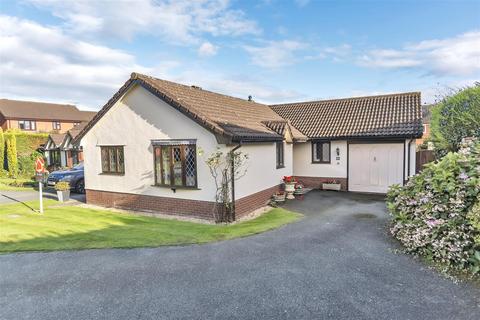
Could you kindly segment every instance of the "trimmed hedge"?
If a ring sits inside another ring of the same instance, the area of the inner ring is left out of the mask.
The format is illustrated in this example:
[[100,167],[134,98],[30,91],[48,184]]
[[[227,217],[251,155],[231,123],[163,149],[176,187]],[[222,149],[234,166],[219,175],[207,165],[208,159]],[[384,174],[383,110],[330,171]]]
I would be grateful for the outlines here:
[[6,169],[8,168],[9,176],[14,177],[20,176],[27,177],[33,176],[35,172],[34,165],[36,157],[43,155],[37,151],[40,147],[46,143],[48,138],[48,133],[28,133],[17,130],[7,130],[3,135],[5,139],[5,145],[7,153],[7,160],[2,167]]

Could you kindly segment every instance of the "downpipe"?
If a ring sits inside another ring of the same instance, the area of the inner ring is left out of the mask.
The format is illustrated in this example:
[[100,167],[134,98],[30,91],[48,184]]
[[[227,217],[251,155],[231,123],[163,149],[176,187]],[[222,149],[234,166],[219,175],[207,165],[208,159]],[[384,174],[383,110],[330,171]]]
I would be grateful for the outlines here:
[[231,204],[231,213],[233,221],[237,220],[236,219],[235,206],[235,169],[234,164],[235,166],[234,157],[234,152],[240,148],[241,146],[241,142],[236,146],[230,150],[231,158]]

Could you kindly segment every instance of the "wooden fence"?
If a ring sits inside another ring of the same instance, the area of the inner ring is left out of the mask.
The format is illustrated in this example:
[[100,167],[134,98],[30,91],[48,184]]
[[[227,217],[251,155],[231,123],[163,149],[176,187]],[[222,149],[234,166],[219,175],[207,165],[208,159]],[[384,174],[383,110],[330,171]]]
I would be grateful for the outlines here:
[[416,173],[419,173],[422,169],[424,165],[435,160],[435,156],[433,151],[431,150],[420,150],[416,152]]

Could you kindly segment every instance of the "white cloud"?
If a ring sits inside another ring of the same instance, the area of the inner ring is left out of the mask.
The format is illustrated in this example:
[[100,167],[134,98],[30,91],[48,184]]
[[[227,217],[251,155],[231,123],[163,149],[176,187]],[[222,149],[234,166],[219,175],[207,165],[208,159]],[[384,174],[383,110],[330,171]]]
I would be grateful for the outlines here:
[[270,104],[277,103],[305,98],[304,95],[294,90],[279,88],[271,85],[267,85],[259,79],[253,77],[249,77],[244,75],[230,76],[210,70],[205,70],[196,68],[192,68],[186,71],[168,78],[178,82],[190,85],[198,85],[204,89],[246,99],[251,95],[255,101],[262,103]]
[[418,68],[424,70],[429,73],[442,76],[452,75],[459,76],[471,75],[480,72],[480,31],[472,31],[450,38],[439,40],[427,40],[414,44],[406,45],[401,50],[385,49],[373,50],[359,58],[359,64],[368,67],[393,68]]
[[290,40],[285,40],[281,41],[270,41],[264,46],[259,47],[257,46],[244,46],[244,48],[251,56],[252,63],[259,66],[267,68],[277,68],[293,64],[298,60],[295,55],[295,53],[306,48],[308,46],[301,42]]
[[348,44],[342,44],[342,45],[326,47],[318,49],[319,50],[314,50],[314,53],[306,56],[305,57],[306,60],[320,60],[324,59],[329,58],[336,62],[342,61],[351,54],[352,47]]
[[310,0],[295,0],[295,3],[300,7],[304,7],[310,3]]
[[338,46],[327,47],[322,50],[325,54],[329,54],[331,55],[343,57],[347,55],[351,52],[351,45],[347,44],[343,44]]
[[217,51],[218,51],[218,47],[207,41],[203,43],[202,43],[200,47],[198,49],[198,54],[203,57],[207,57],[216,55]]
[[131,39],[137,33],[153,34],[173,43],[181,44],[185,43],[198,42],[201,34],[206,33],[216,36],[227,35],[236,36],[246,34],[257,34],[262,32],[254,21],[247,19],[243,11],[231,9],[229,0],[201,0],[197,1],[179,0],[174,1],[158,0],[89,1],[28,0],[36,6],[50,10],[52,14],[63,20],[68,31],[83,36],[88,35],[97,37],[101,35],[105,37],[116,37],[124,39]]
[[189,84],[196,84],[206,89],[244,98],[252,94],[257,101],[272,102],[281,102],[301,95],[295,91],[276,88],[265,84],[262,80],[240,76],[233,77],[210,69],[206,70],[195,68],[195,62],[184,64],[174,60],[165,60],[160,64],[148,67],[138,63],[134,56],[122,51],[76,39],[57,28],[44,26],[34,22],[0,14],[0,94],[1,98],[22,99],[76,104],[81,107],[93,110],[97,110],[108,101],[111,97],[129,77],[132,71],[142,72],[157,77]]
[[7,97],[28,97],[83,104],[101,104],[110,95],[128,78],[131,71],[136,70],[148,71],[148,69],[137,64],[134,57],[122,51],[77,40],[66,35],[59,29],[51,27],[46,27],[33,22],[7,16],[0,15],[0,72],[2,76],[0,94]]

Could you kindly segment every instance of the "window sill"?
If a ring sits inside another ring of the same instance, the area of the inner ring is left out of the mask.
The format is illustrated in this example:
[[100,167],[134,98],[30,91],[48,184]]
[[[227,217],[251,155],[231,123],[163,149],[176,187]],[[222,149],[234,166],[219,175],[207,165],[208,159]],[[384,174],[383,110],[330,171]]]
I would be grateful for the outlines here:
[[311,164],[331,164],[331,160],[330,162],[320,162],[312,161]]
[[284,164],[283,166],[277,166],[276,169],[280,169],[285,168]]
[[168,189],[173,189],[178,190],[176,189],[187,190],[201,190],[201,188],[195,187],[178,186],[164,185],[154,185],[156,184],[150,186],[154,187]]
[[99,173],[99,175],[104,175],[119,176],[123,176],[126,174],[124,173],[115,173],[101,172],[103,173]]

